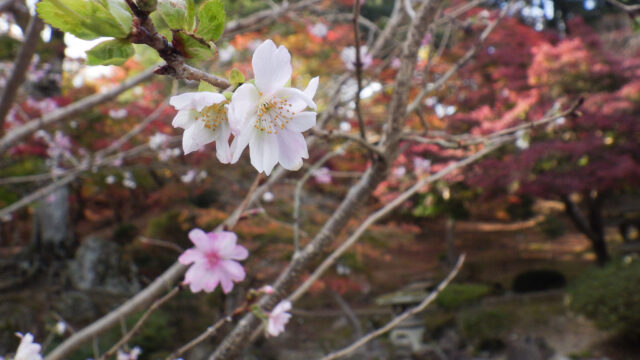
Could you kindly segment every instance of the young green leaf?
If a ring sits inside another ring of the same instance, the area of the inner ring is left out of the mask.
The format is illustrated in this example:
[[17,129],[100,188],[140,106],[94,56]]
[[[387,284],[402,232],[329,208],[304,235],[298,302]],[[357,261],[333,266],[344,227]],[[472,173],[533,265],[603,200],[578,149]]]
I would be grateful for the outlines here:
[[233,68],[230,74],[229,79],[230,83],[234,86],[245,82],[245,78],[242,72],[236,68]]
[[194,26],[195,18],[195,7],[194,0],[158,0],[157,9],[160,14],[171,30],[179,30],[192,31]]
[[131,11],[128,5],[122,0],[107,0],[108,8],[110,13],[116,20],[127,34],[131,31],[132,25],[133,16]]
[[132,44],[126,40],[117,39],[102,42],[91,49],[87,51],[87,65],[121,65],[130,57],[134,54],[134,50]]
[[180,31],[175,31],[173,37],[174,48],[175,47],[181,51],[186,57],[191,59],[200,60],[210,58],[213,56],[213,52],[210,46],[205,42],[201,39],[198,39],[191,35]]
[[211,84],[204,81],[200,81],[198,89],[199,92],[205,91],[206,92],[218,92],[217,88],[212,85]]
[[42,0],[36,6],[39,16],[47,23],[65,32],[68,32],[82,39],[91,40],[100,37],[107,37],[124,38],[129,34],[131,27],[130,23],[126,24],[125,15],[121,13],[118,15],[123,22],[122,23],[113,16],[107,8],[108,6],[106,2],[98,1],[76,0]]
[[226,17],[223,4],[220,0],[209,0],[201,6],[198,12],[198,23],[196,31],[196,34],[209,41],[216,41],[223,34]]

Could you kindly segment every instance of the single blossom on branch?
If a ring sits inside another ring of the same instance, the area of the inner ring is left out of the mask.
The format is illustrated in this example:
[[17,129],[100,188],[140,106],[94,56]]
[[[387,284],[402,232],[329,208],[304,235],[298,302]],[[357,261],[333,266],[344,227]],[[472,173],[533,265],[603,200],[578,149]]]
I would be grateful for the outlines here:
[[228,140],[231,133],[227,116],[227,100],[224,95],[218,93],[208,92],[196,92],[192,93],[186,93],[171,97],[170,103],[178,112],[173,120],[172,125],[184,129],[183,140],[183,148],[185,155],[199,149],[205,145],[214,141],[216,142],[216,153],[218,160],[222,163],[229,163],[231,159],[230,150]]
[[277,163],[289,170],[298,170],[302,165],[302,159],[308,158],[307,144],[301,133],[316,125],[316,111],[305,111],[307,107],[316,110],[316,105],[312,100],[318,85],[318,77],[313,78],[304,91],[285,86],[292,76],[291,54],[284,46],[276,47],[272,40],[267,40],[256,48],[252,60],[255,83],[244,83],[233,94],[228,113],[230,126],[235,137],[231,145],[232,163],[237,162],[244,149],[249,145],[251,164],[259,171],[269,175]]
[[192,292],[206,291],[211,293],[220,284],[224,293],[229,293],[233,288],[233,283],[243,281],[246,275],[244,269],[236,260],[245,260],[248,256],[248,249],[236,244],[237,238],[236,233],[224,231],[205,233],[203,230],[195,228],[189,232],[189,239],[195,244],[194,248],[187,249],[177,260],[184,265],[192,264],[186,273],[184,283],[189,285]]
[[277,336],[285,330],[285,326],[289,321],[292,315],[286,311],[291,310],[292,306],[291,302],[288,300],[284,300],[277,304],[274,308],[268,315],[267,327],[266,329],[268,334],[272,336]]
[[13,360],[42,360],[42,357],[40,353],[41,349],[41,345],[34,342],[34,336],[30,333],[23,335],[20,332],[15,334],[22,339]]

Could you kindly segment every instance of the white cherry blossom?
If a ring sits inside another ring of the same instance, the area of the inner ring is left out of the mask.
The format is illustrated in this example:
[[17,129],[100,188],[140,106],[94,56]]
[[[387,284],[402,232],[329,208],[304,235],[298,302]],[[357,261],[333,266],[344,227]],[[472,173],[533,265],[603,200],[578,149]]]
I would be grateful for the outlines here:
[[291,56],[284,46],[276,47],[272,40],[267,40],[257,47],[253,55],[252,64],[256,84],[245,83],[234,92],[229,108],[229,122],[235,137],[231,145],[232,163],[236,162],[248,144],[250,149],[251,164],[260,172],[265,172],[268,176],[277,163],[289,170],[298,170],[302,165],[302,159],[308,158],[307,145],[302,133],[316,124],[316,111],[303,111],[308,107],[315,110],[317,105],[312,100],[318,85],[318,78],[313,78],[304,91],[284,86],[290,81],[292,73]]
[[17,333],[15,334],[22,339],[15,355],[14,360],[42,360],[41,351],[41,345],[34,342],[34,336],[30,333],[25,334]]
[[193,93],[186,93],[171,97],[170,104],[178,111],[171,125],[185,129],[182,144],[185,155],[199,149],[205,145],[214,141],[216,142],[216,154],[219,161],[223,163],[229,163],[231,158],[228,141],[230,134],[230,130],[227,117],[227,108],[226,99],[224,95],[218,93],[208,92],[197,92]]

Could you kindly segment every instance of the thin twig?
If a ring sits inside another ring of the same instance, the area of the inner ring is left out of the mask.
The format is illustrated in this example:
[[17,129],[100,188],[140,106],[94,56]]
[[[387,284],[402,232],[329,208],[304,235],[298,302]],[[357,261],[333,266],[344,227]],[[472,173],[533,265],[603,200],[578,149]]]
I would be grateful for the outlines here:
[[358,20],[360,16],[360,1],[356,0],[354,3],[353,26],[354,30],[355,50],[356,59],[355,66],[355,70],[357,82],[357,91],[355,95],[355,109],[357,116],[359,126],[359,130],[362,140],[366,141],[365,129],[360,106],[360,94],[362,90],[362,67],[360,45],[359,23]]
[[161,298],[156,300],[142,316],[136,323],[132,329],[128,332],[115,344],[104,354],[98,359],[105,360],[116,353],[116,351],[129,341],[142,326],[152,313],[165,303],[171,299],[181,291],[181,286],[175,286],[171,291]]
[[354,142],[362,146],[369,151],[382,157],[384,157],[385,154],[382,149],[377,146],[358,136],[351,134],[343,132],[337,131],[328,131],[317,128],[313,128],[309,130],[313,134],[321,138],[328,139],[343,139]]
[[439,89],[455,74],[474,56],[491,33],[496,27],[499,22],[507,13],[512,4],[510,2],[501,12],[498,18],[490,23],[481,34],[476,41],[458,61],[433,83],[431,83],[424,87],[409,105],[407,111],[410,113],[414,111],[420,104],[423,98],[427,95]]
[[454,171],[464,167],[480,159],[486,155],[494,151],[510,140],[504,139],[494,144],[488,146],[474,154],[460,161],[451,164],[434,174],[422,179],[391,201],[365,219],[346,241],[345,241],[325,259],[314,271],[288,298],[290,301],[294,302],[300,298],[311,286],[316,281],[352,246],[356,243],[365,231],[376,222],[381,219],[403,203],[427,185],[441,179]]
[[255,178],[250,188],[242,202],[238,207],[234,213],[229,217],[227,219],[224,224],[224,227],[229,229],[234,228],[241,216],[249,205],[258,186],[260,182],[263,177],[263,173],[259,173]]
[[301,197],[304,185],[313,174],[317,170],[322,166],[330,159],[341,152],[343,148],[342,147],[337,150],[325,154],[322,158],[312,165],[297,183],[294,194],[293,225],[293,238],[294,252],[293,256],[295,257],[299,250],[300,217],[300,209]]
[[170,249],[178,253],[180,253],[184,252],[184,249],[175,243],[167,241],[156,239],[149,238],[144,236],[140,236],[139,238],[142,243]]
[[199,335],[199,336],[193,339],[189,342],[167,357],[166,360],[173,360],[181,357],[180,356],[211,336],[213,336],[219,328],[223,326],[223,325],[232,321],[232,316],[227,316],[220,319],[213,325],[207,328],[207,330]]
[[465,256],[463,253],[459,258],[454,268],[440,284],[418,305],[407,310],[394,318],[382,327],[364,336],[357,341],[341,350],[332,353],[320,359],[323,360],[335,360],[349,355],[359,348],[378,336],[380,336],[398,326],[401,322],[414,315],[422,311],[436,299],[439,294],[443,291],[456,276],[459,272],[465,260]]

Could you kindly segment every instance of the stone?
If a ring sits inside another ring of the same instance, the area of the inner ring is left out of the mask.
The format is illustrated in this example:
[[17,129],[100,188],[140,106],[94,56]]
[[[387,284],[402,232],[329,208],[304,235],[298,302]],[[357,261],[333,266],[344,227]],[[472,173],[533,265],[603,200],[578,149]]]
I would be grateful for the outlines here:
[[72,239],[69,227],[69,191],[67,187],[61,187],[37,202],[34,214],[34,220],[33,243],[37,252],[48,257],[60,259],[64,259],[71,246]]
[[69,276],[72,284],[75,289],[87,291],[101,291],[113,294],[121,294],[125,295],[132,294],[140,290],[140,284],[137,278],[137,270],[133,263],[123,260],[121,248],[113,242],[94,236],[90,236],[85,239],[77,250],[74,258],[69,265]]

